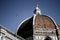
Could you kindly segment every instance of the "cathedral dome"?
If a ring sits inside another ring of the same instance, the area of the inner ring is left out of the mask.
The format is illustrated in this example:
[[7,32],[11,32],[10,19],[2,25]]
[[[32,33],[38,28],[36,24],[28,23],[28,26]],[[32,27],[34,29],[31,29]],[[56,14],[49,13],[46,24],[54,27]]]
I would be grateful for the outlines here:
[[34,11],[34,15],[31,17],[27,19],[26,19],[20,24],[18,29],[17,30],[17,35],[22,36],[24,38],[25,38],[29,37],[33,35],[33,29],[34,27],[37,28],[51,29],[56,29],[57,25],[56,24],[52,18],[46,15],[41,15],[41,12],[39,8],[38,9],[38,5]]
[[[56,26],[53,20],[49,17],[45,15],[38,15],[40,14],[36,15],[36,17],[35,15],[31,17],[23,21],[19,26],[18,30],[17,31],[17,35],[22,36],[24,38],[25,38],[29,37],[33,35],[33,27],[37,28],[41,28],[50,29],[55,29],[55,25]],[[35,16],[35,20],[34,17],[34,16]],[[34,21],[34,25],[33,23]]]

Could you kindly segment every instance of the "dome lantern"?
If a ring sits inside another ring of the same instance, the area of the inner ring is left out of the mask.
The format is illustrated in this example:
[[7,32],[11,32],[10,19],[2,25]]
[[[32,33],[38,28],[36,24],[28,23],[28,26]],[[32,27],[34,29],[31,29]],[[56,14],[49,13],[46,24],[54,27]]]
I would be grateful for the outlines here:
[[41,11],[39,7],[38,8],[38,3],[34,11],[35,14],[40,14],[41,16]]

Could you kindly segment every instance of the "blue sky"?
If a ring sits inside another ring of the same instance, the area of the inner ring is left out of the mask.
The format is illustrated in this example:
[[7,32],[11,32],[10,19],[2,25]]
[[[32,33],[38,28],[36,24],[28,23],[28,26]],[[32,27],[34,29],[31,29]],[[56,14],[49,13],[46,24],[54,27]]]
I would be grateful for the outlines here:
[[10,30],[14,32],[16,32],[16,30],[19,24],[25,19],[33,15],[34,13],[33,12],[36,6],[36,3],[38,3],[40,10],[41,8],[42,15],[48,15],[52,17],[56,22],[56,23],[60,25],[60,1],[58,0],[0,0],[0,25],[2,25]]

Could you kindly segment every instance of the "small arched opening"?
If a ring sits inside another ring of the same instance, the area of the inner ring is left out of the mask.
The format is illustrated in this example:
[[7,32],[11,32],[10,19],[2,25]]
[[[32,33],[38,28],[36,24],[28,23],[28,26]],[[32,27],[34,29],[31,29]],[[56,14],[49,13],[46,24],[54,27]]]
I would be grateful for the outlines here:
[[45,36],[47,37],[43,40],[52,40],[52,38],[48,36]]

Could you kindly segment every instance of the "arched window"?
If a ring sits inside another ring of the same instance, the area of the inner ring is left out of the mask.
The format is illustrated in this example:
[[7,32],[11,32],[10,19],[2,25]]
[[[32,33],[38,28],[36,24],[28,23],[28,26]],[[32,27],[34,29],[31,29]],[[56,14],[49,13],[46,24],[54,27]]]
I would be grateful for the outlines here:
[[52,40],[52,38],[48,36],[43,40]]

